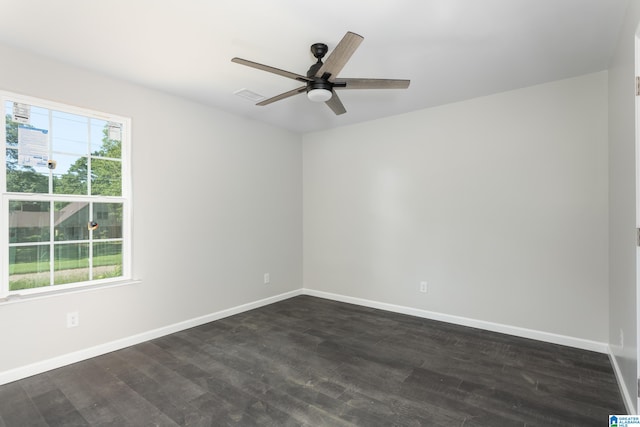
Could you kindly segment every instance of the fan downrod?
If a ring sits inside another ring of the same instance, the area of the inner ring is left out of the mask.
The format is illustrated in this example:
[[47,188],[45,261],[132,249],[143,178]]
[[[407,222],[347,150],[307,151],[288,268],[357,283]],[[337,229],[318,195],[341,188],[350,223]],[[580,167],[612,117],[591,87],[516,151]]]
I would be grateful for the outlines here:
[[315,78],[317,71],[321,68],[323,64],[322,59],[325,55],[327,53],[328,49],[327,45],[323,43],[316,43],[312,44],[310,49],[314,57],[317,58],[317,62],[311,65],[311,66],[307,72],[307,77],[311,78]]

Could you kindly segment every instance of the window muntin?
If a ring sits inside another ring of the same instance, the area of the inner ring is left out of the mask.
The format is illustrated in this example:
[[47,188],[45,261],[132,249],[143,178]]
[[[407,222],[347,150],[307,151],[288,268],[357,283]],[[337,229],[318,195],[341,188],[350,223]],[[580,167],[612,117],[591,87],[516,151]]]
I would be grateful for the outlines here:
[[[37,292],[74,287],[127,279],[130,268],[129,213],[128,141],[129,119],[0,92],[4,108],[2,132],[5,141],[5,160],[0,166],[0,189],[2,193],[3,227],[1,247],[4,274],[1,280],[0,297],[13,293]],[[14,102],[28,109],[28,120],[13,120]],[[36,134],[39,145],[29,146],[30,140],[24,137]],[[41,158],[34,154],[34,147],[47,152]]]

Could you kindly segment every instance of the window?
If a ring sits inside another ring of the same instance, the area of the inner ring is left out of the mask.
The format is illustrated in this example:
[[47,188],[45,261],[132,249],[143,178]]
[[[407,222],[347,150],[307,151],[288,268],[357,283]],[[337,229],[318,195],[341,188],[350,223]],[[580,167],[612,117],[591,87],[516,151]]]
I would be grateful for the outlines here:
[[0,190],[2,194],[2,216],[0,250],[2,254],[2,272],[0,297],[16,294],[28,294],[114,282],[130,278],[130,240],[129,236],[130,200],[129,160],[128,156],[130,119],[8,93],[0,92],[4,111],[0,136],[5,143],[5,160],[0,166]]

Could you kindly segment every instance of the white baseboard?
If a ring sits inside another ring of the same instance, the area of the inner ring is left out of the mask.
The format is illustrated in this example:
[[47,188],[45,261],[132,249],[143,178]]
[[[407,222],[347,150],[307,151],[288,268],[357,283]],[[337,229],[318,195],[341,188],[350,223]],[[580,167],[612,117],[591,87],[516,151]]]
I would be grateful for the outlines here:
[[607,354],[608,352],[608,344],[600,342],[529,329],[457,316],[386,303],[309,289],[303,289],[301,294],[312,296],[384,310],[429,319],[496,332],[577,348]]
[[[9,370],[0,372],[0,385],[41,373],[160,337],[257,308],[300,295],[307,295],[404,314],[497,332],[603,353],[611,354],[607,344],[583,339],[467,318],[386,303],[308,289],[299,289],[271,297],[223,310],[128,337],[27,365]],[[636,405],[628,406],[630,399],[628,391],[621,388],[625,394],[625,404],[632,409]],[[624,384],[619,373],[619,368],[616,372],[619,384]],[[615,357],[612,361],[616,369]]]
[[194,327],[217,320],[267,305],[302,294],[303,290],[299,289],[220,311],[152,330],[146,332],[74,352],[9,370],[0,373],[0,385],[8,383],[34,375],[118,350],[153,339]]
[[624,378],[619,365],[615,356],[610,346],[609,345],[608,350],[609,358],[613,368],[614,372],[619,388],[621,394],[623,398],[627,413],[628,414],[635,414],[637,413],[635,409],[636,405],[635,399],[631,397],[632,395],[629,391],[623,378]]

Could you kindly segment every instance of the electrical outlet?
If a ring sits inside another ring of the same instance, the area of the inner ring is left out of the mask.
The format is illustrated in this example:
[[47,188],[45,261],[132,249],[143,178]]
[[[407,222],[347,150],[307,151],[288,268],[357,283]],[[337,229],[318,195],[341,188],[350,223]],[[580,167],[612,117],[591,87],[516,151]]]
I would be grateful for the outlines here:
[[77,327],[79,324],[79,314],[76,310],[76,312],[71,312],[67,313],[67,328]]
[[264,284],[270,284],[270,274],[268,273],[264,273]]
[[419,291],[423,293],[427,293],[427,282],[425,281],[421,281],[420,284]]

